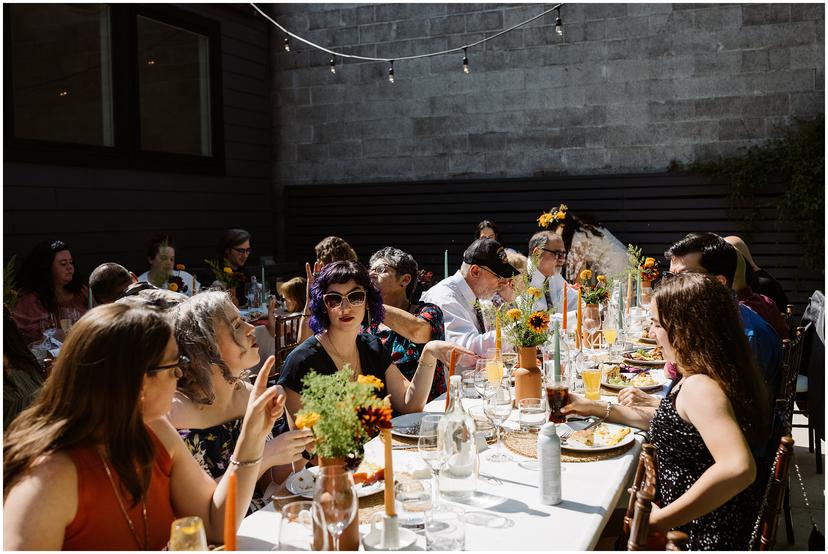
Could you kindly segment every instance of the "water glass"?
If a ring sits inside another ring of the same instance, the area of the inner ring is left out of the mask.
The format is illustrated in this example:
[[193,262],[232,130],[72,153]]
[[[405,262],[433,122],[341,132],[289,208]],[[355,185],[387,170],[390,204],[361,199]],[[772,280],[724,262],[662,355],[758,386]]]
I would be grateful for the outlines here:
[[432,482],[432,487],[433,497],[437,502],[437,482],[438,474],[444,462],[443,453],[438,447],[438,424],[443,415],[437,414],[435,415],[427,415],[422,418],[420,425],[420,432],[418,440],[418,451],[421,457],[431,468],[433,477]]
[[486,371],[486,367],[487,361],[484,359],[477,359],[474,380],[474,386],[480,397],[484,396],[488,382]]
[[498,437],[496,452],[489,457],[489,461],[496,462],[512,461],[512,457],[503,453],[502,449],[501,430],[503,423],[508,419],[511,414],[513,403],[512,395],[507,381],[504,379],[498,383],[490,384],[485,393],[483,403],[485,415],[497,429]]
[[328,534],[326,530],[324,515],[321,506],[315,501],[295,501],[282,506],[278,540],[279,550],[300,550],[305,551],[316,550],[315,539],[319,542],[319,549],[328,551]]
[[399,525],[408,528],[423,528],[425,521],[425,515],[432,507],[432,500],[430,488],[430,484],[418,479],[411,479],[396,483],[395,488],[395,506],[398,518]]
[[547,420],[546,403],[544,399],[540,398],[525,398],[518,402],[519,421],[520,429],[523,431],[537,432]]
[[327,528],[333,539],[334,550],[340,551],[340,539],[345,530],[356,518],[358,509],[358,498],[354,486],[354,482],[350,472],[342,466],[322,466],[320,470],[314,486],[314,498],[322,507]]
[[449,505],[441,505],[433,508],[427,515],[425,526],[426,544],[426,551],[460,551],[465,550],[465,511],[460,507]]
[[476,389],[475,384],[476,370],[471,369],[462,371],[462,386],[464,398],[468,398],[473,399],[479,396]]
[[169,544],[169,549],[173,551],[205,551],[208,549],[205,531],[202,519],[197,516],[175,519],[171,525],[171,532]]
[[514,368],[518,362],[518,354],[514,352],[503,352],[502,355],[502,360],[504,367],[504,374],[511,379],[512,377],[512,372]]

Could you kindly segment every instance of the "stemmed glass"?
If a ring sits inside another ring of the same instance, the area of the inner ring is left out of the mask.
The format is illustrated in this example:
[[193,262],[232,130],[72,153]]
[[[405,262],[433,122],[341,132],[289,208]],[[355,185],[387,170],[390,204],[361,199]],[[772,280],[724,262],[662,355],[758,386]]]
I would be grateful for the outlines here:
[[497,383],[490,383],[485,392],[483,404],[485,415],[497,429],[497,443],[496,452],[489,457],[489,461],[496,462],[503,462],[512,460],[512,457],[503,453],[502,448],[501,429],[504,422],[508,419],[511,414],[512,408],[512,395],[507,381],[504,379]]
[[340,551],[340,538],[344,531],[355,519],[358,509],[358,499],[351,474],[343,466],[322,466],[315,483],[314,501],[318,501],[322,508],[327,528],[333,539],[334,550]]
[[515,352],[502,352],[501,357],[504,367],[504,375],[511,379],[512,375],[512,372],[518,361],[518,354]]
[[206,551],[208,548],[205,531],[202,519],[197,516],[193,516],[176,519],[171,525],[171,534],[168,548],[172,551]]
[[433,415],[425,415],[421,421],[418,442],[418,450],[420,455],[429,466],[432,472],[432,506],[437,504],[438,496],[438,486],[437,481],[440,470],[444,462],[443,453],[438,447],[438,426],[442,416],[440,413]]
[[483,359],[476,360],[475,369],[474,386],[480,397],[483,398],[488,382],[486,371],[487,360]]
[[608,345],[608,354],[611,361],[612,358],[613,348],[618,336],[618,328],[617,321],[618,313],[616,308],[615,310],[611,309],[607,309],[604,318],[602,330],[603,336]]
[[[317,502],[304,500],[289,503],[282,507],[279,528],[279,550],[328,550],[328,535],[325,523],[325,519],[322,508]],[[316,539],[319,539],[319,544],[315,544]]]

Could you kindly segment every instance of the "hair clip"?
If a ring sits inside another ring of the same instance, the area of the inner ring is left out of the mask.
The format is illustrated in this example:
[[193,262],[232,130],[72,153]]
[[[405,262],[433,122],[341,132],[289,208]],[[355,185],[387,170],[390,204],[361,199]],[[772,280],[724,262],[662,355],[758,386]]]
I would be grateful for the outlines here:
[[63,241],[59,240],[55,240],[50,244],[50,248],[53,250],[58,250],[65,249],[66,245]]

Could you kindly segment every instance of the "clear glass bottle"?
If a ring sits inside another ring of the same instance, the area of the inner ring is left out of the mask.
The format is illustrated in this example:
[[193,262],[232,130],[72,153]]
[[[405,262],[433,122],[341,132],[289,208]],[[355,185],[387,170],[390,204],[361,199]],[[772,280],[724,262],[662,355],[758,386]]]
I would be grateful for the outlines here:
[[479,467],[478,457],[474,433],[476,427],[473,419],[462,406],[462,376],[456,375],[451,377],[449,385],[449,405],[444,416],[440,421],[438,428],[438,447],[442,452],[444,463],[439,473],[438,488],[440,493],[450,499],[459,499],[471,497],[476,489]]

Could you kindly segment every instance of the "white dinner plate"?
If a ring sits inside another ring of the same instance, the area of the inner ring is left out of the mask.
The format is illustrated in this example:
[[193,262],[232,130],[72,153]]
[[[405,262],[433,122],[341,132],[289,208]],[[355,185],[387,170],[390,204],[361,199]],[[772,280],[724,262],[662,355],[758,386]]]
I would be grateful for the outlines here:
[[[657,390],[664,386],[669,381],[665,379],[662,371],[654,370],[650,370],[649,373],[658,383],[654,385],[640,386],[629,384],[620,385],[616,384],[611,384],[602,379],[601,385],[612,390],[621,390],[625,388],[634,387],[644,391]],[[621,372],[621,374],[630,379],[636,375],[636,373],[626,372]]]
[[391,433],[396,436],[410,438],[419,438],[419,433],[420,423],[426,415],[435,415],[425,411],[401,415],[396,417],[391,420],[392,426]]
[[[357,492],[357,496],[360,498],[375,494],[384,490],[384,480],[380,480],[369,485],[358,484],[354,485]],[[296,484],[298,473],[292,473],[285,482],[285,486],[288,491],[299,496],[312,499],[314,490],[312,488],[306,491],[299,488]],[[307,468],[315,477],[318,473],[319,467]]]
[[[561,448],[566,450],[584,452],[592,452],[609,450],[621,447],[635,440],[634,434],[636,429],[630,428],[630,432],[619,442],[617,444],[606,446],[602,445],[588,446],[582,444],[574,440],[570,437],[566,444],[562,444]],[[613,429],[625,427],[625,426],[607,423],[605,425]]]

